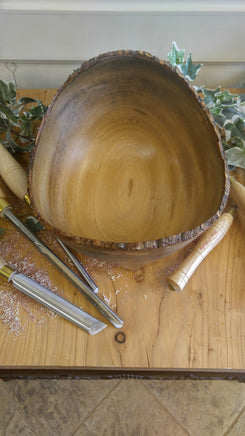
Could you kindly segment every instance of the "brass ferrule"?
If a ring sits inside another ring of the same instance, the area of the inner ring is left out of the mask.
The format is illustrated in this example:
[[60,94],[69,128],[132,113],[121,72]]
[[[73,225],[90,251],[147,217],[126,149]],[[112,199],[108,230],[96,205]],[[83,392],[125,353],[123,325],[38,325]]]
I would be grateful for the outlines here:
[[230,213],[233,217],[235,216],[237,212],[237,208],[239,207],[236,206],[234,206],[226,212]]
[[31,202],[29,196],[26,194],[24,197],[24,199],[28,206],[30,206]]
[[5,198],[0,198],[0,214],[5,208],[10,207],[11,207],[11,206]]
[[1,276],[7,280],[9,280],[10,277],[14,271],[10,269],[7,265],[3,265],[0,270],[0,276]]

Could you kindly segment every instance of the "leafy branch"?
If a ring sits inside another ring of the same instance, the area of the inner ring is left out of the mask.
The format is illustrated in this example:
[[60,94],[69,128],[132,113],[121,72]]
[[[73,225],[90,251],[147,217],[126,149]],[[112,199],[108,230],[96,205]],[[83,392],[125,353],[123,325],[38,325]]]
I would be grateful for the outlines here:
[[[245,169],[245,113],[242,111],[245,104],[242,100],[240,96],[230,93],[229,90],[221,90],[221,86],[214,89],[209,89],[204,86],[200,87],[195,87],[197,92],[206,104],[214,119],[220,133],[227,159],[230,167],[238,166]],[[189,80],[194,81],[202,65],[192,63],[191,54],[190,52],[185,63],[184,59],[185,51],[184,49],[178,49],[177,44],[173,41],[171,52],[167,55],[172,66],[177,69]]]
[[[46,112],[47,108],[40,100],[27,97],[23,97],[16,100],[16,91],[14,82],[6,83],[0,80],[0,139],[7,149],[12,153],[19,151],[31,151],[35,142],[35,139],[40,122]],[[214,119],[220,133],[228,162],[231,167],[238,166],[245,169],[245,111],[243,112],[244,103],[239,95],[232,94],[227,90],[221,90],[221,86],[214,89],[209,89],[204,86],[195,87],[197,92],[206,104]],[[174,68],[179,70],[184,77],[191,81],[195,79],[202,65],[200,64],[193,64],[190,52],[185,62],[185,49],[178,49],[176,42],[172,42],[172,51],[168,55],[169,61]]]
[[47,108],[40,100],[27,97],[22,97],[16,100],[16,90],[14,82],[6,83],[0,80],[0,139],[3,144],[13,155],[16,151],[20,152],[31,151],[33,147],[40,122],[46,112]]

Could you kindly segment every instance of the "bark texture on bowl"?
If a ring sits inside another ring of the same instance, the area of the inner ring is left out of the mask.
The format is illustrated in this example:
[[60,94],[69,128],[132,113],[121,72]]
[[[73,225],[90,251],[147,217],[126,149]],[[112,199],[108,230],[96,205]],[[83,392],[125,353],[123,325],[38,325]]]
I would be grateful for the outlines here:
[[87,254],[98,256],[131,268],[171,253],[193,240],[216,220],[224,208],[229,192],[229,180],[221,143],[209,112],[189,84],[166,63],[146,53],[127,51],[119,51],[101,55],[85,63],[71,75],[53,99],[38,134],[29,175],[29,189],[34,211],[52,230],[69,244]]

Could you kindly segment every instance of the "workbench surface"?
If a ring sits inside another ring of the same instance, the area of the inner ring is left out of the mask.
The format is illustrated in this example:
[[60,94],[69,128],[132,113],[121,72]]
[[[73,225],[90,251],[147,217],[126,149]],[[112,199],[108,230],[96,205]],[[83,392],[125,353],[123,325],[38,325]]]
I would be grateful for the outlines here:
[[[54,374],[70,374],[75,373],[114,374],[118,371],[153,374],[180,374],[200,372],[207,375],[213,373],[220,375],[245,371],[245,218],[238,213],[230,230],[223,240],[207,257],[194,274],[182,293],[170,291],[166,284],[165,277],[177,267],[193,247],[194,243],[168,257],[150,264],[136,272],[131,271],[81,255],[77,255],[99,287],[99,294],[124,321],[124,326],[119,331],[110,325],[96,336],[91,336],[62,318],[53,314],[18,291],[1,279],[0,284],[0,375],[17,373],[30,374],[34,371],[50,371]],[[105,320],[68,281],[38,252],[36,248],[9,223],[5,219],[0,219],[0,227],[5,229],[0,238],[0,253],[11,266],[38,281],[103,321]],[[20,94],[40,98],[45,104],[49,103],[55,90],[25,90]],[[61,257],[70,265],[69,261],[51,235],[43,230],[39,236]],[[11,194],[2,183],[18,217],[32,212]],[[238,171],[238,180],[245,182],[244,172]]]

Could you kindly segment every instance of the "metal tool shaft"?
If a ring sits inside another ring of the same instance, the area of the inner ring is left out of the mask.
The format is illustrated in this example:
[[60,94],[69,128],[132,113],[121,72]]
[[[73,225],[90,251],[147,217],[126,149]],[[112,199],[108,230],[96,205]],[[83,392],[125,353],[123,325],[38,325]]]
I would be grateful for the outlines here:
[[15,216],[10,207],[7,207],[2,210],[1,215],[5,217],[26,236],[47,259],[62,272],[65,277],[81,292],[82,292],[100,313],[104,315],[107,320],[113,324],[116,328],[120,328],[123,326],[123,322],[97,295],[93,292],[91,288],[81,281],[79,277],[58,257],[42,242]]
[[20,273],[13,272],[10,277],[9,281],[11,281],[15,288],[19,290],[38,302],[57,313],[81,328],[90,334],[93,335],[104,329],[107,325],[88,314],[63,298],[51,291],[42,286],[28,277]]
[[84,278],[93,291],[96,293],[98,292],[98,288],[83,266],[82,265],[78,260],[66,246],[59,238],[56,238],[57,241],[66,253],[70,259],[73,263]]

